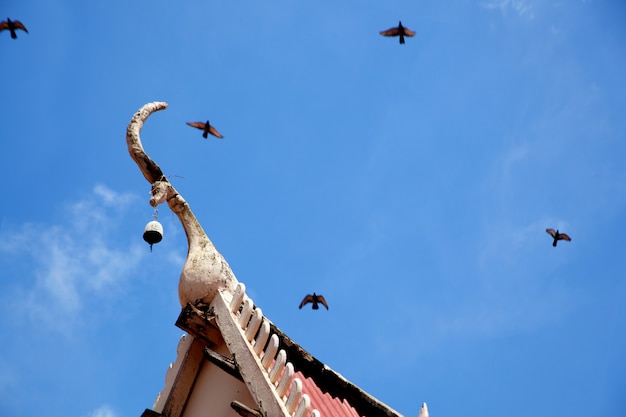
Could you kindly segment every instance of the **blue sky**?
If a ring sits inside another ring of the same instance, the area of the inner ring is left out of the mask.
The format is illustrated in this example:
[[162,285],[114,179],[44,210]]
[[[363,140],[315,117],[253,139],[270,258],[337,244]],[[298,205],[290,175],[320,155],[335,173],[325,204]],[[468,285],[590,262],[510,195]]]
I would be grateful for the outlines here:
[[[182,332],[173,325],[180,311],[176,284],[187,250],[182,226],[166,206],[158,212],[166,234],[151,254],[141,235],[153,212],[148,203],[150,187],[126,151],[125,128],[136,109],[150,101],[168,101],[169,108],[150,117],[142,133],[143,145],[184,197],[253,300],[274,323],[320,360],[406,416],[415,416],[425,400],[433,417],[451,417],[480,412],[484,416],[624,415],[626,411],[626,245],[621,235],[626,228],[626,143],[626,5],[619,1],[459,0],[448,1],[184,2],[147,1],[47,2],[4,0],[0,17],[21,20],[30,31],[14,40],[0,32],[2,91],[0,173],[4,179],[0,219],[0,416],[135,417],[154,403]],[[330,311],[297,310],[301,297],[314,291],[326,295]],[[184,122],[208,119],[226,138],[205,140]],[[377,34],[400,21],[417,33],[404,44]],[[559,228],[574,239],[552,248],[546,227]]]

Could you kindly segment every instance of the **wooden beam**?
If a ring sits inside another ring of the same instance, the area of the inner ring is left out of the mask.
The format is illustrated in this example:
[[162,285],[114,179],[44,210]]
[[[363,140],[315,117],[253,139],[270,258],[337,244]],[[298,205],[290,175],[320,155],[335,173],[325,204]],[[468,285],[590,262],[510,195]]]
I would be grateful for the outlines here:
[[200,369],[203,359],[203,351],[207,343],[199,338],[194,338],[190,347],[186,354],[164,405],[162,412],[163,415],[169,417],[181,417],[187,404],[188,399]]
[[241,403],[237,401],[233,401],[232,403],[231,401],[231,408],[233,408],[237,413],[243,417],[264,417],[261,413],[260,411],[252,409]]
[[217,327],[214,313],[205,305],[201,305],[195,306],[188,303],[182,310],[175,324],[178,327],[195,337],[205,340],[209,346],[218,344],[222,339],[221,334]]
[[204,357],[209,361],[214,364],[227,373],[241,381],[243,380],[236,363],[234,359],[229,358],[219,353],[214,351],[207,347],[204,350]]
[[273,417],[289,417],[290,415],[282,399],[278,397],[274,387],[262,365],[261,361],[246,338],[236,318],[231,313],[229,304],[224,297],[223,292],[219,291],[211,303],[212,308],[215,314],[218,326],[227,345],[229,350],[236,359],[237,365],[245,383],[252,397],[259,408],[262,415]]

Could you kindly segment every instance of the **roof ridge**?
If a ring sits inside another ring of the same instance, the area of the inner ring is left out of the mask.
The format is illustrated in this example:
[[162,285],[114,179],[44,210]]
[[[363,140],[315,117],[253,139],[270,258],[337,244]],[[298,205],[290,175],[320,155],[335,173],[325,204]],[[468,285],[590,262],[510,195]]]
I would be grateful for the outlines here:
[[[224,339],[231,348],[236,348],[237,341],[231,338],[237,334],[228,330],[229,326],[235,324],[239,334],[240,340],[245,342],[249,353],[254,355],[258,368],[262,369],[269,387],[286,412],[286,416],[299,417],[321,417],[319,410],[313,410],[309,413],[311,406],[310,397],[302,392],[302,382],[300,378],[294,377],[294,365],[287,360],[287,352],[283,349],[279,349],[279,336],[271,328],[269,320],[263,316],[261,308],[255,307],[251,298],[245,294],[245,284],[239,282],[227,306],[226,296],[231,295],[229,291],[219,291],[211,304],[216,314],[218,326],[221,328]],[[252,391],[259,386],[251,387],[252,381],[248,381],[246,377],[247,371],[241,367],[241,357],[235,355],[241,374],[254,396],[259,394]],[[224,315],[226,307],[230,321]],[[255,398],[258,404],[262,398]]]

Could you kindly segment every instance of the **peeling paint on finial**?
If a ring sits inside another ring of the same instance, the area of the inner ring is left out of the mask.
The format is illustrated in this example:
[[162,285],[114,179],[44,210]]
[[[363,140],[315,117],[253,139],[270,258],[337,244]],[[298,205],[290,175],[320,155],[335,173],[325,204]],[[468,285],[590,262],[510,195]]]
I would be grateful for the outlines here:
[[161,102],[153,102],[144,105],[132,118],[127,129],[126,139],[130,155],[136,163],[144,176],[152,186],[150,205],[156,207],[165,201],[170,208],[178,217],[185,231],[188,242],[188,255],[179,280],[179,300],[182,307],[189,303],[196,304],[201,301],[209,303],[220,289],[225,289],[232,294],[237,284],[237,280],[225,259],[217,250],[204,231],[185,200],[174,188],[163,174],[160,168],[145,152],[142,146],[139,134],[144,123],[152,113],[167,108],[167,103]]

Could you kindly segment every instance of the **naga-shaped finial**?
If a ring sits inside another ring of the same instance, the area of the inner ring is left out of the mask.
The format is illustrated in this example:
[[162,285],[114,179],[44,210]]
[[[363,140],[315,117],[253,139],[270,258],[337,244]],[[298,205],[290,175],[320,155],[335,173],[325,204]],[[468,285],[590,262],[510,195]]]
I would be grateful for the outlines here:
[[130,155],[137,164],[144,176],[152,185],[150,205],[155,207],[166,201],[171,210],[177,215],[185,231],[188,242],[188,252],[186,261],[179,280],[179,300],[183,308],[188,303],[195,304],[201,301],[209,303],[219,289],[227,289],[233,293],[237,280],[226,261],[214,246],[204,231],[185,200],[168,181],[159,167],[145,152],[142,146],[139,134],[146,119],[154,112],[167,108],[167,103],[161,102],[153,102],[145,105],[135,114],[128,125],[126,139]]

